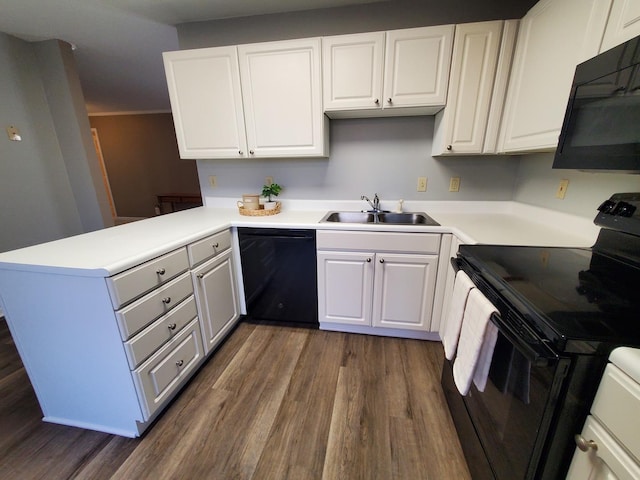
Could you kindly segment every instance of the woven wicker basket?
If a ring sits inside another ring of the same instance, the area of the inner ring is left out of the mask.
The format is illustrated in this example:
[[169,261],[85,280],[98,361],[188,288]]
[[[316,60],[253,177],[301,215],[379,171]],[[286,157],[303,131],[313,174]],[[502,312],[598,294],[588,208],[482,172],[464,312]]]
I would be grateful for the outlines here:
[[262,209],[253,210],[247,209],[243,207],[238,207],[240,215],[249,216],[267,216],[274,215],[280,213],[281,209],[281,202],[278,201],[275,208],[270,210]]

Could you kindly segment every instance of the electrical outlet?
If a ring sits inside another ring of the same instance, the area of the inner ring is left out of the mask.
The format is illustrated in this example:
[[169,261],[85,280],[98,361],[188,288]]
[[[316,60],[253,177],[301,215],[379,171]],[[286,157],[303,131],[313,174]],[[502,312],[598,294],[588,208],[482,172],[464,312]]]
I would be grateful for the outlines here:
[[556,194],[556,198],[560,199],[564,199],[565,197],[569,182],[569,180],[567,179],[562,179],[559,184]]
[[273,184],[273,178],[272,176],[268,176],[266,177],[265,178],[265,185],[269,186]]
[[208,177],[209,179],[209,183],[210,187],[215,188],[217,185],[217,180],[216,176],[212,176],[214,175]]
[[449,192],[458,192],[460,188],[460,177],[451,177],[450,179]]
[[418,177],[417,184],[417,191],[420,192],[426,192],[427,188],[427,177]]

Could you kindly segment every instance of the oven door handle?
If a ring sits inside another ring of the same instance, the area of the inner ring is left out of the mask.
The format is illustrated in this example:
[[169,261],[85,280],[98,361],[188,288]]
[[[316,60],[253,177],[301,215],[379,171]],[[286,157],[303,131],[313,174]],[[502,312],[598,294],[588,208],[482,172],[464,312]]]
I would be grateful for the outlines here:
[[[544,367],[551,361],[557,361],[558,356],[548,348],[545,344],[540,341],[534,346],[522,339],[509,324],[505,322],[499,314],[493,313],[490,318],[491,322],[497,327],[500,332],[532,365]],[[450,261],[455,273],[462,268],[462,262],[460,258],[456,257],[452,257]]]
[[505,322],[503,320],[499,314],[493,313],[490,318],[491,322],[496,326],[501,334],[534,366],[539,367],[543,367],[548,365],[550,361],[557,361],[558,357],[542,342],[536,343],[535,346],[523,340],[517,333],[513,331],[512,327]]

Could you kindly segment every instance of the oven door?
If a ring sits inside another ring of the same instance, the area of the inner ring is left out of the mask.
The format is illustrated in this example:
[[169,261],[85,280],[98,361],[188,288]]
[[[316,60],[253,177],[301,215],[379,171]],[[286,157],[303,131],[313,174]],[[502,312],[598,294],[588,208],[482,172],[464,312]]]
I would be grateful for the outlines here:
[[[554,412],[568,367],[569,361],[558,356],[530,329],[519,313],[512,310],[475,275],[470,275],[476,285],[499,310],[501,315],[494,314],[490,319],[498,329],[498,336],[493,354],[486,387],[481,393],[473,383],[468,395],[462,397],[456,388],[452,376],[452,362],[445,361],[443,372],[443,386],[473,478],[493,478],[504,480],[536,478],[548,434],[554,418]],[[451,408],[457,404],[460,408]]]

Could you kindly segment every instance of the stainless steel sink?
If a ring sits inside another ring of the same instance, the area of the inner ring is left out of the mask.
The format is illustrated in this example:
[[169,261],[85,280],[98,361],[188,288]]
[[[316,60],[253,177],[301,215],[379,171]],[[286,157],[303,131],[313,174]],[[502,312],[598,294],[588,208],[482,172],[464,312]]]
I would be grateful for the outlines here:
[[371,213],[363,212],[339,212],[330,212],[320,221],[323,222],[356,223],[375,223],[375,214]]
[[425,213],[421,212],[405,212],[401,213],[381,212],[377,213],[371,212],[332,211],[327,213],[321,220],[321,222],[353,223],[366,224],[371,223],[404,225],[439,226],[439,224]]
[[439,225],[436,221],[424,213],[411,213],[407,212],[405,213],[381,213],[377,214],[379,223],[419,225]]

